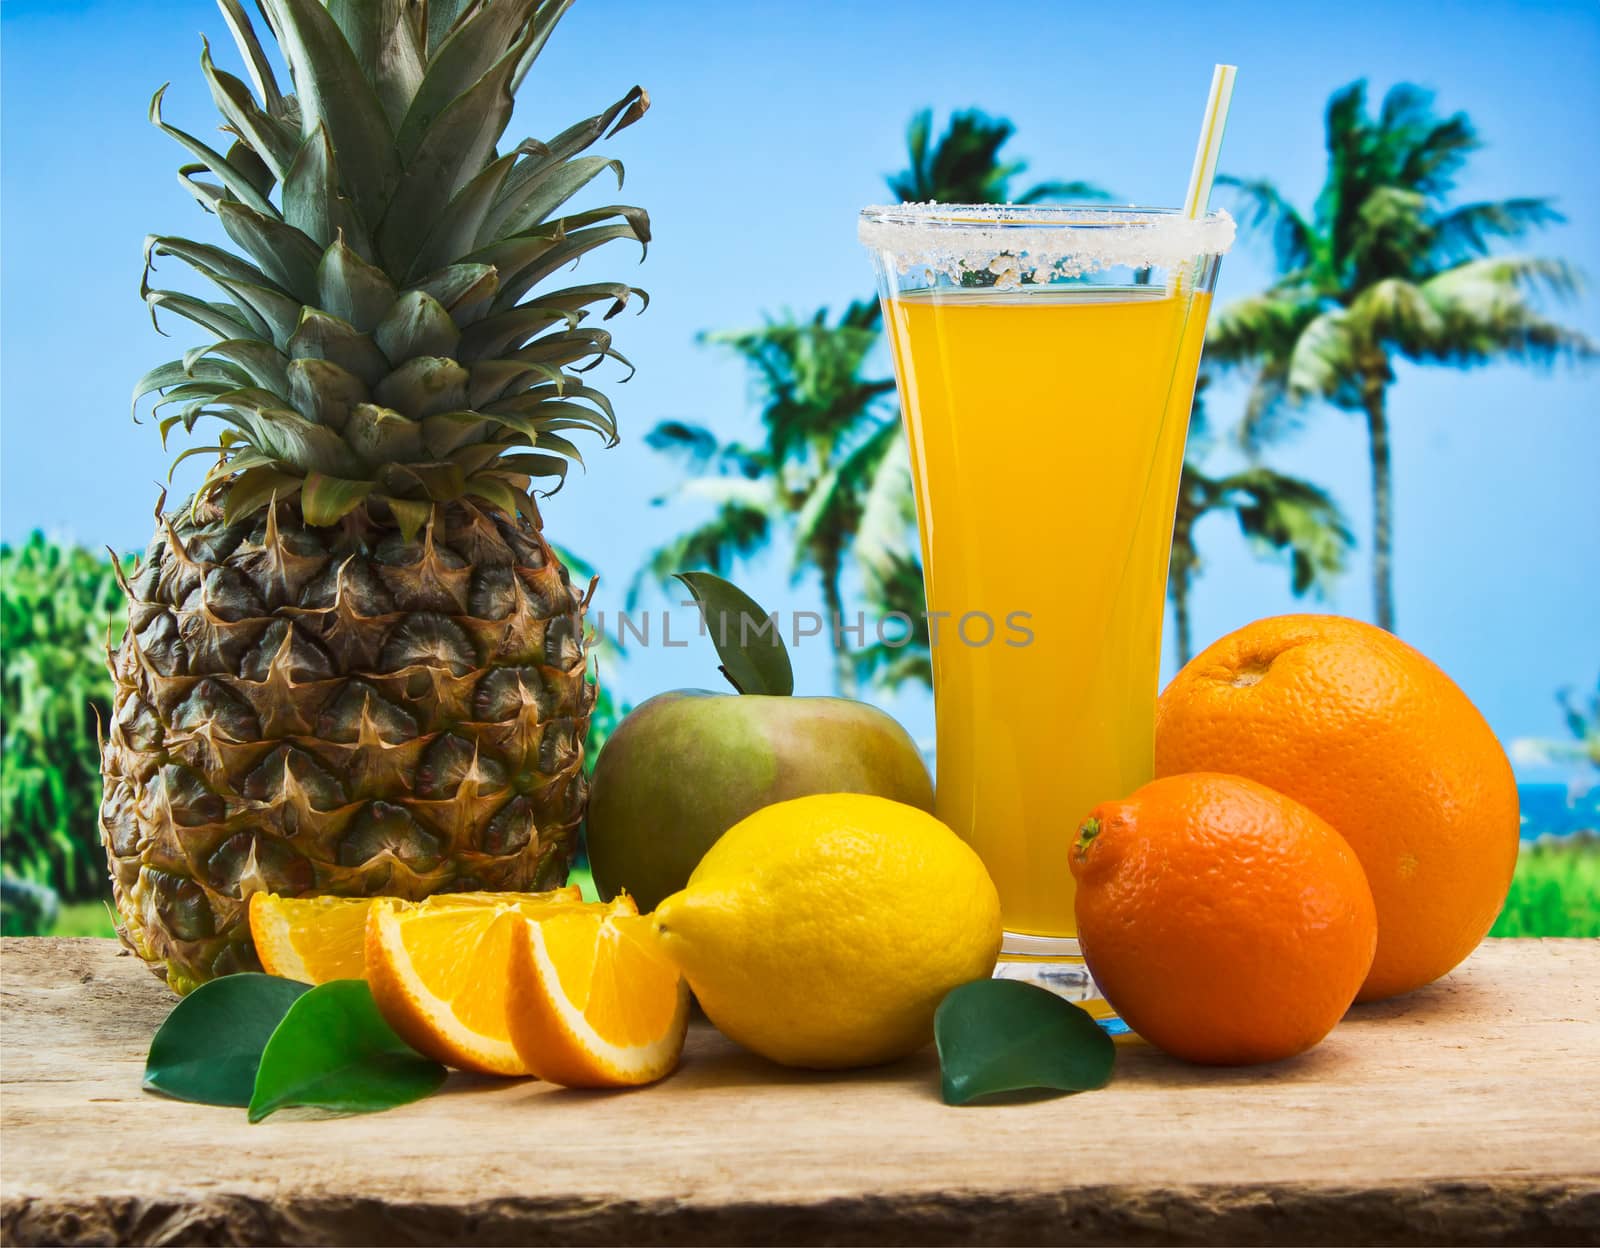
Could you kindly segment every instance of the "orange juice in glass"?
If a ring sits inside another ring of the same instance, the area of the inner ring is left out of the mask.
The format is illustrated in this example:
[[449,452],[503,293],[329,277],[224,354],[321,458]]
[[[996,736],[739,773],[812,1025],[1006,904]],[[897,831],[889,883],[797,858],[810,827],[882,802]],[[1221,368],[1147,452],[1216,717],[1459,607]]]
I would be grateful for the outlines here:
[[1130,792],[1151,778],[1166,571],[1190,406],[1219,258],[1233,240],[1233,222],[1223,213],[1192,219],[1164,210],[903,204],[862,212],[860,238],[873,251],[911,451],[933,652],[937,737],[936,813],[978,850],[999,890],[1007,935],[999,973],[1040,980],[1068,995],[1092,995],[1078,955],[1067,855],[1079,821],[1098,802]]

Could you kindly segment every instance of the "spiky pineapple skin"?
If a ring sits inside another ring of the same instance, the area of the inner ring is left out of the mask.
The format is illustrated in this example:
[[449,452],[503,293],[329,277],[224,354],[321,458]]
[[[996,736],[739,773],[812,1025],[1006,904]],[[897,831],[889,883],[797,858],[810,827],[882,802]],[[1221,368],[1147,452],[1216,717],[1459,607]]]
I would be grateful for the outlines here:
[[202,504],[193,515],[164,517],[145,557],[127,581],[130,628],[110,661],[117,692],[102,751],[106,783],[100,818],[123,940],[179,993],[220,974],[258,968],[246,916],[251,893],[423,896],[441,891],[538,889],[562,883],[587,796],[582,753],[596,687],[587,679],[583,639],[584,598],[536,525],[466,500],[439,506],[414,541],[359,510],[331,527],[308,527],[293,500],[227,526],[220,505]]

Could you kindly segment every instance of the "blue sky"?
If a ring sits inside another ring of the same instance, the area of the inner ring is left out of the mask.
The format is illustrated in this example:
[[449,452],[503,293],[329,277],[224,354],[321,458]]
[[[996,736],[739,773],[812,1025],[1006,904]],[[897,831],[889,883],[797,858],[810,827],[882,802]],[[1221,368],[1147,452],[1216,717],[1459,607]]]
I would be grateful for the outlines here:
[[[624,199],[649,208],[657,238],[642,269],[621,249],[585,261],[585,273],[637,280],[655,299],[645,316],[615,326],[640,373],[615,395],[626,438],[545,507],[550,533],[601,568],[601,604],[615,607],[645,550],[693,511],[652,507],[677,473],[642,445],[642,434],[662,417],[705,421],[727,436],[754,431],[747,379],[736,362],[694,343],[698,330],[754,325],[768,311],[836,306],[871,289],[869,263],[854,241],[855,210],[885,197],[883,176],[900,166],[905,123],[916,109],[979,106],[1017,122],[1013,149],[1038,177],[1090,178],[1131,202],[1172,203],[1181,197],[1212,62],[1241,66],[1222,168],[1271,178],[1305,204],[1322,176],[1321,115],[1329,91],[1360,76],[1378,93],[1400,79],[1436,89],[1442,110],[1467,109],[1488,141],[1461,189],[1466,198],[1553,194],[1571,221],[1535,241],[1600,278],[1600,8],[1589,2],[1284,5],[1279,3],[1007,4],[1003,23],[986,7],[935,0],[698,3],[580,0],[525,88],[512,130],[543,137],[643,83],[654,99],[650,115],[611,146],[629,169]],[[142,237],[151,230],[210,238],[210,225],[172,177],[181,153],[144,120],[152,89],[172,79],[165,115],[199,133],[214,124],[198,69],[201,30],[231,65],[233,52],[216,9],[201,0],[5,0],[0,6],[3,308],[0,536],[15,541],[33,527],[120,549],[144,545],[163,457],[153,427],[129,423],[125,399],[134,378],[191,340],[157,338],[137,297]],[[1592,687],[1600,661],[1600,370],[1539,375],[1507,367],[1468,373],[1403,368],[1392,397],[1397,487],[1397,592],[1400,632],[1455,676],[1504,738],[1561,734],[1553,690]],[[1270,461],[1327,485],[1351,516],[1362,548],[1327,609],[1368,617],[1368,489],[1363,430],[1352,417],[1328,410]],[[1199,531],[1206,568],[1195,599],[1196,639],[1205,642],[1255,617],[1295,608],[1282,567],[1256,560],[1226,519],[1212,519]],[[627,698],[716,679],[709,653],[638,648],[614,676]],[[740,579],[771,607],[815,608],[811,586],[788,586],[786,553],[778,550]],[[1265,249],[1245,241],[1224,264],[1219,301],[1257,290],[1267,278]],[[886,702],[921,737],[931,730],[927,698],[908,694]],[[824,691],[827,654],[814,645],[797,656],[802,688]],[[1566,317],[1600,335],[1600,300],[1591,292]],[[1225,390],[1210,407],[1219,428],[1238,410]]]

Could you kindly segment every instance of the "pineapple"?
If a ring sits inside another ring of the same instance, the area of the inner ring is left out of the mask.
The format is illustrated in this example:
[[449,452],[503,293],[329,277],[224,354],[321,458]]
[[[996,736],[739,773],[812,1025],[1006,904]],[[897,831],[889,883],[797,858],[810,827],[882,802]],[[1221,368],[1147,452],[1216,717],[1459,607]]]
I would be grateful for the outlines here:
[[[612,405],[578,375],[618,354],[589,314],[616,315],[640,291],[609,281],[545,291],[540,283],[593,248],[619,238],[648,242],[647,215],[624,205],[562,214],[563,205],[593,178],[622,166],[584,150],[640,118],[649,104],[641,89],[550,139],[499,150],[516,91],[570,0],[262,0],[259,8],[292,76],[294,93],[284,92],[241,0],[218,0],[253,85],[200,58],[229,142],[225,153],[164,121],[158,91],[150,117],[194,157],[178,175],[237,250],[164,236],[148,239],[143,294],[151,310],[192,320],[215,339],[148,373],[133,400],[158,392],[161,435],[215,417],[222,433],[179,456],[216,455],[190,503],[163,515],[145,558],[126,577],[130,629],[110,660],[117,690],[104,738],[102,824],[123,940],[179,993],[222,973],[257,968],[246,915],[252,893],[422,896],[440,891],[541,889],[561,883],[587,795],[582,752],[596,686],[588,678],[583,627],[586,600],[543,535],[533,489],[560,485],[581,430],[616,441]],[[222,290],[220,302],[150,285],[156,257],[180,259]]]

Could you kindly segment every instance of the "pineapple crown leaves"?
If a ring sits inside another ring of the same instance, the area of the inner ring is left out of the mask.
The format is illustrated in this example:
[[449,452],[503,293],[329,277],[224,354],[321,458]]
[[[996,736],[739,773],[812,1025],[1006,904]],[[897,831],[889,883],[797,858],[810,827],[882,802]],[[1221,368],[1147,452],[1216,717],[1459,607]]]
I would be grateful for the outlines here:
[[[568,433],[584,430],[616,443],[615,413],[607,397],[579,376],[610,358],[632,368],[591,316],[607,322],[646,292],[620,282],[592,282],[545,292],[540,284],[597,247],[622,238],[648,248],[649,217],[626,204],[566,212],[569,201],[604,173],[624,182],[619,161],[583,153],[644,116],[649,96],[636,86],[610,107],[543,142],[528,138],[499,153],[516,91],[572,0],[258,0],[258,10],[289,69],[293,90],[284,91],[242,0],[217,0],[249,82],[218,67],[204,38],[200,64],[228,142],[215,147],[167,122],[161,111],[165,85],[151,99],[150,120],[193,158],[179,168],[180,182],[219,223],[236,250],[167,235],[147,238],[141,291],[154,323],[163,311],[199,325],[213,340],[149,371],[134,387],[134,406],[151,393],[162,439],[209,417],[226,426],[218,438],[176,456],[215,455],[194,502],[220,497],[229,521],[295,495],[309,524],[332,524],[364,505],[414,537],[436,504],[464,498],[534,518],[533,482],[561,484],[570,463],[583,461]],[[151,284],[157,260],[177,258],[221,292],[216,300]]]

